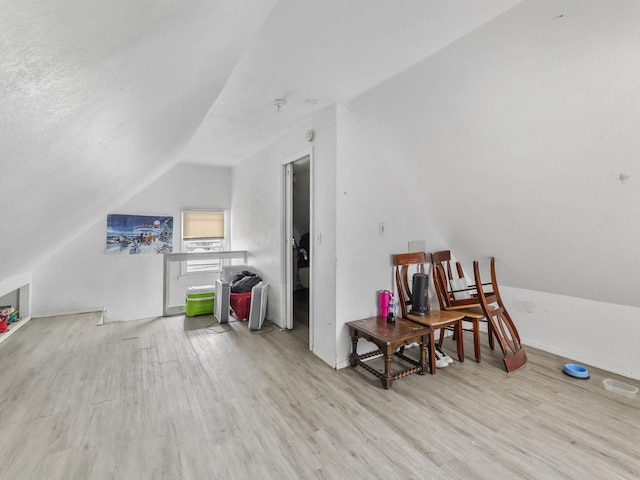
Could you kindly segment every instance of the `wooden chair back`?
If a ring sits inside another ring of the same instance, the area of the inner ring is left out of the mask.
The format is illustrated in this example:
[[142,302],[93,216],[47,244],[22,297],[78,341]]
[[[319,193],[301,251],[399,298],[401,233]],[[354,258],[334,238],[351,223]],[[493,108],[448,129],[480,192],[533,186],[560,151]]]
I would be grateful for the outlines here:
[[408,273],[411,268],[415,268],[416,273],[425,273],[426,255],[424,252],[415,252],[413,253],[397,254],[393,255],[394,259],[396,285],[398,293],[398,301],[400,305],[401,313],[403,318],[407,318],[409,307],[412,303],[412,297],[411,288],[409,284]]
[[464,272],[460,263],[455,261],[455,271],[458,276],[454,276],[452,266],[451,254],[450,250],[435,252],[431,254],[432,272],[435,290],[442,309],[446,309],[479,306],[475,284],[463,290],[469,293],[469,298],[461,299],[456,299],[455,295],[458,291],[451,288],[451,281],[455,278],[465,278]]
[[[490,330],[496,338],[504,356],[504,363],[506,370],[510,373],[518,370],[524,366],[527,362],[527,356],[521,343],[519,334],[516,327],[504,305],[500,296],[495,270],[495,258],[491,256],[491,276],[492,294],[485,294],[482,288],[478,289],[478,299],[485,316],[488,321]],[[474,272],[474,277],[477,285],[482,285],[481,275],[480,274],[479,263],[477,260],[473,262]]]

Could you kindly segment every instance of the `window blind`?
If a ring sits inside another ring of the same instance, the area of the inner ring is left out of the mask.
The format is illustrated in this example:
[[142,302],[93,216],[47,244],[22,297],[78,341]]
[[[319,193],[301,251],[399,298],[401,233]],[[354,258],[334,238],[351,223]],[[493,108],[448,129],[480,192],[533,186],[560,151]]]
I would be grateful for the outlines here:
[[183,240],[190,240],[218,238],[224,238],[224,212],[189,211],[183,212]]

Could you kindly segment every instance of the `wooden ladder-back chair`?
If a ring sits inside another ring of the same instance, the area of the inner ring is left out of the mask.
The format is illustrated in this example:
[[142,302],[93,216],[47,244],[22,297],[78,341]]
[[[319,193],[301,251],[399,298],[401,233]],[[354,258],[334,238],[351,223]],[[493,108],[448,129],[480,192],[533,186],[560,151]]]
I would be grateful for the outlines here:
[[411,287],[409,281],[409,272],[410,268],[414,268],[417,273],[425,273],[426,255],[423,251],[414,253],[398,254],[394,255],[395,277],[401,316],[406,319],[429,326],[433,331],[429,336],[429,363],[431,374],[435,373],[435,341],[434,336],[436,331],[451,327],[457,333],[456,342],[458,358],[461,362],[464,361],[464,350],[462,334],[462,325],[461,323],[462,315],[454,314],[437,310],[430,310],[429,314],[425,316],[415,315],[410,312],[409,308],[412,303],[412,296]]
[[[527,357],[524,349],[521,343],[519,334],[501,299],[496,278],[495,269],[495,258],[491,257],[490,265],[491,277],[492,295],[484,294],[482,287],[478,289],[478,297],[482,309],[489,323],[491,330],[496,338],[504,356],[504,364],[508,373],[516,371],[523,367],[527,361]],[[474,274],[476,285],[482,285],[479,267],[479,262],[477,260],[473,262]]]
[[[455,311],[464,314],[463,325],[463,330],[472,332],[474,341],[474,355],[477,362],[481,362],[481,351],[480,322],[486,322],[488,326],[490,348],[494,350],[494,339],[491,333],[491,327],[481,307],[477,292],[476,285],[467,286],[463,269],[459,262],[455,262],[455,270],[451,265],[452,261],[450,250],[435,252],[431,254],[432,272],[435,290],[442,310]],[[464,286],[452,286],[457,279],[462,279]],[[487,292],[488,303],[494,303],[495,299]],[[464,328],[464,322],[471,323],[471,328]]]

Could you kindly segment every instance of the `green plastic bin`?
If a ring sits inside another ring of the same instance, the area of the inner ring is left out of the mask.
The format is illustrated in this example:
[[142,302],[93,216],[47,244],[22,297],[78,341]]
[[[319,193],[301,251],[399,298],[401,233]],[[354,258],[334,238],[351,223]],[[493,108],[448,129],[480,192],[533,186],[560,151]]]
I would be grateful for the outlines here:
[[202,315],[213,314],[214,310],[215,285],[204,285],[202,286],[193,286],[188,288],[186,296],[185,308],[186,316],[193,317],[193,316]]

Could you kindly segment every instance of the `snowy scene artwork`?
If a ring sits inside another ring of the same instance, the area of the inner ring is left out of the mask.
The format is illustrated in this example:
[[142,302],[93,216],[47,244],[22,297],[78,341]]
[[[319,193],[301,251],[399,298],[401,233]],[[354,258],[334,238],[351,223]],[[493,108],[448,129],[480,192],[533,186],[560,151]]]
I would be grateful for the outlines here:
[[111,255],[163,254],[172,252],[173,228],[173,216],[152,216],[117,214],[110,214],[107,218],[106,254]]

